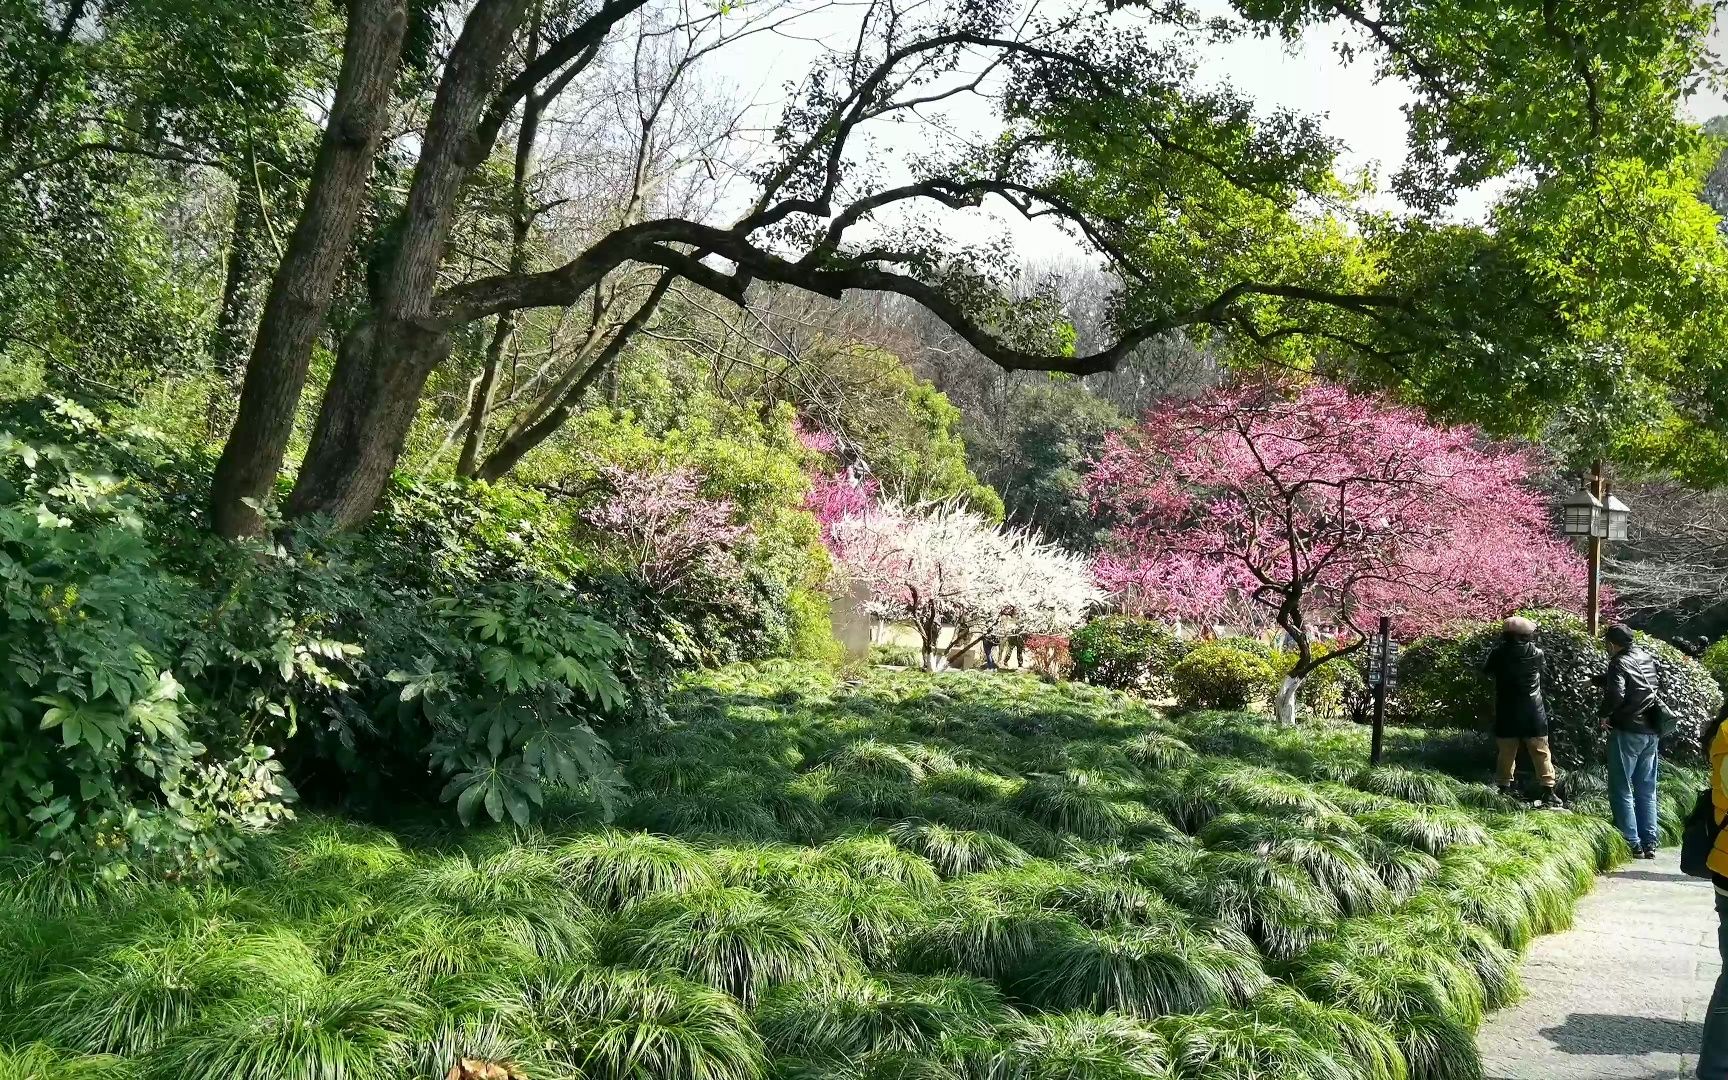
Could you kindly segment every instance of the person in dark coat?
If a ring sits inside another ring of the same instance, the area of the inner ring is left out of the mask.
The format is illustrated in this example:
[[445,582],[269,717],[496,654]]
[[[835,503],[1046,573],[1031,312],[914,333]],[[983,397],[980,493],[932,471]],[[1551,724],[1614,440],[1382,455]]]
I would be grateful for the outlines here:
[[1544,652],[1535,644],[1536,626],[1531,620],[1514,616],[1504,621],[1502,638],[1489,653],[1483,670],[1494,682],[1494,733],[1497,749],[1496,781],[1502,794],[1513,795],[1518,752],[1522,746],[1529,753],[1541,792],[1543,805],[1557,808],[1562,805],[1555,791],[1557,779],[1548,739],[1548,719],[1543,695],[1542,676]]
[[1603,680],[1602,727],[1609,730],[1608,763],[1610,802],[1616,824],[1637,858],[1654,859],[1659,837],[1657,788],[1660,735],[1654,714],[1661,680],[1652,655],[1638,644],[1630,628],[1617,624],[1606,629],[1604,637],[1610,657]]

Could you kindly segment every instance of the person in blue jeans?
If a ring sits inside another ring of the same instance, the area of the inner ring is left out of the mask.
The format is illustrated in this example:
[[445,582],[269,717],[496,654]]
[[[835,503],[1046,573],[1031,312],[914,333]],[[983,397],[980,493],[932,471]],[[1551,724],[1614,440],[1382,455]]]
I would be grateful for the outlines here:
[[1637,858],[1654,859],[1659,837],[1656,792],[1660,735],[1653,716],[1660,681],[1653,657],[1638,646],[1632,631],[1622,624],[1610,626],[1604,635],[1610,657],[1603,681],[1602,726],[1609,731],[1608,762],[1610,800],[1616,825]]

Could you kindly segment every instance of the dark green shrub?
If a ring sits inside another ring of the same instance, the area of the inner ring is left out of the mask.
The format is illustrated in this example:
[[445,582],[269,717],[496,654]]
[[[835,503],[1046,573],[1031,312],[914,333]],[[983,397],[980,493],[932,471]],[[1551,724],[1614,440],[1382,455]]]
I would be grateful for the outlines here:
[[[1400,659],[1400,681],[1392,712],[1396,722],[1421,726],[1487,729],[1492,725],[1492,688],[1480,668],[1501,634],[1497,624],[1471,624],[1446,636],[1420,639],[1404,651]],[[1602,690],[1596,681],[1606,669],[1607,656],[1602,644],[1588,635],[1581,620],[1563,611],[1526,612],[1539,626],[1537,642],[1544,652],[1544,694],[1550,720],[1550,742],[1557,760],[1570,767],[1601,760],[1607,736],[1599,730],[1598,713]],[[1640,634],[1640,640],[1656,659],[1664,699],[1680,718],[1674,735],[1664,742],[1665,753],[1683,758],[1696,755],[1701,733],[1722,703],[1722,692],[1702,666],[1666,643]]]
[[1186,709],[1241,709],[1268,694],[1277,675],[1266,660],[1222,643],[1199,644],[1173,667],[1171,673],[1174,693],[1179,706]]
[[[29,841],[55,859],[93,863],[106,876],[203,874],[236,866],[241,836],[284,816],[297,786],[323,802],[369,796],[382,808],[446,797],[468,821],[479,811],[525,824],[551,789],[589,799],[610,794],[617,775],[593,727],[625,710],[624,678],[632,684],[631,709],[646,715],[685,650],[680,625],[618,580],[587,575],[555,537],[565,531],[536,498],[462,497],[442,489],[395,489],[380,520],[359,534],[335,533],[315,520],[278,528],[270,539],[232,543],[211,537],[202,523],[209,460],[148,432],[105,422],[75,405],[31,402],[0,418],[0,744],[0,841]],[[451,515],[442,525],[426,516],[435,505]]]
[[1728,638],[1723,638],[1710,645],[1700,657],[1700,662],[1708,673],[1717,681],[1718,685],[1728,691]]
[[1073,678],[1113,689],[1133,691],[1160,698],[1171,692],[1170,671],[1187,651],[1187,646],[1164,624],[1133,616],[1113,615],[1092,620],[1071,635],[1069,641]]
[[206,539],[192,556],[234,574],[217,594],[174,566],[146,523],[157,508],[139,493],[140,482],[171,478],[178,463],[161,439],[138,431],[110,430],[88,411],[63,403],[35,418],[37,430],[0,427],[0,697],[0,839],[31,839],[57,861],[77,857],[118,878],[135,870],[177,877],[232,866],[240,831],[276,820],[294,794],[274,757],[271,737],[292,721],[294,693],[340,685],[353,646],[327,636],[323,621],[292,618],[278,606],[279,590],[254,586],[292,573],[292,558],[265,545],[233,555]]

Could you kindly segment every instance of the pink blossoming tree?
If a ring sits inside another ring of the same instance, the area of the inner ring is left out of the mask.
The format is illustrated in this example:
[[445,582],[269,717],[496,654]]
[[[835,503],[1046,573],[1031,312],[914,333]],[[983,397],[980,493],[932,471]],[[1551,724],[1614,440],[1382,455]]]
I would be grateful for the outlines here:
[[607,497],[581,514],[584,522],[607,539],[615,557],[635,570],[652,589],[662,592],[675,591],[699,574],[718,576],[726,573],[730,557],[749,530],[733,523],[734,507],[730,501],[706,498],[700,494],[702,475],[691,466],[637,471],[610,464],[601,470],[610,492]]
[[[1391,616],[1398,631],[1415,635],[1463,618],[1493,618],[1525,606],[1573,606],[1584,571],[1581,557],[1554,533],[1541,499],[1525,485],[1531,462],[1518,450],[1486,444],[1472,429],[1436,427],[1418,412],[1324,382],[1270,383],[1225,388],[1193,402],[1163,406],[1130,432],[1111,435],[1085,483],[1095,507],[1114,524],[1108,552],[1094,564],[1096,578],[1126,609],[1211,620],[1256,610],[1295,639],[1299,655],[1274,704],[1279,720],[1293,723],[1300,684],[1312,670],[1362,647],[1377,616]],[[1312,627],[1321,622],[1350,627],[1342,649],[1318,656],[1309,643]]]
[[[880,618],[913,622],[921,636],[923,667],[934,672],[950,665],[961,654],[990,635],[1063,633],[1080,622],[1103,595],[1092,582],[1086,560],[1023,529],[995,525],[977,514],[949,504],[911,508],[887,502],[835,522],[833,552],[849,578],[865,587],[870,613]],[[941,641],[947,627],[953,632],[946,646]]]

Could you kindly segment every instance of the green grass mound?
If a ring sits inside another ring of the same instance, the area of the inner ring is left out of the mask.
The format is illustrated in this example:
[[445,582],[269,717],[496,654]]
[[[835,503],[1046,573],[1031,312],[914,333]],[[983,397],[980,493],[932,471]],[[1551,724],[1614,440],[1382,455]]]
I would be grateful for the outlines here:
[[440,1080],[458,1055],[510,1063],[535,1080],[746,1080],[750,1078],[1170,1080],[1448,1080],[1481,1076],[1471,1036],[1485,1013],[1518,997],[1517,954],[1535,935],[1562,928],[1593,874],[1626,855],[1607,823],[1571,814],[1531,814],[1473,796],[1470,784],[1421,766],[1406,739],[1398,766],[1368,772],[1361,733],[1343,726],[1279,730],[1247,716],[1204,714],[1170,721],[1111,691],[1003,675],[884,673],[844,677],[776,664],[712,672],[680,693],[666,725],[615,746],[636,790],[618,824],[518,832],[399,833],[312,817],[261,840],[246,872],[207,886],[86,886],[24,859],[0,866],[0,1075],[145,1080]]

